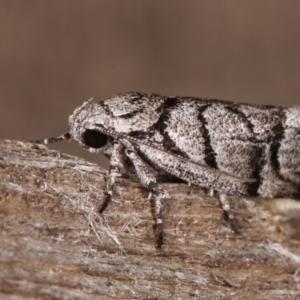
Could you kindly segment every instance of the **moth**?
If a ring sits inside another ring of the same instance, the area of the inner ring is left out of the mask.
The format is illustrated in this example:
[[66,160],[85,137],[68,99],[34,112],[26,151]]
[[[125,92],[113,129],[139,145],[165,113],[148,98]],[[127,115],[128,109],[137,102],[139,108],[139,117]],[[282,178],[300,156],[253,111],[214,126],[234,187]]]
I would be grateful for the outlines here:
[[60,136],[34,142],[46,144],[68,139],[74,141],[91,152],[101,152],[110,159],[109,176],[106,199],[101,208],[100,213],[104,211],[113,196],[116,177],[120,176],[122,167],[130,174],[134,173],[154,197],[154,202],[158,244],[159,248],[163,243],[163,225],[162,206],[165,199],[170,197],[157,181],[157,174],[169,174],[190,184],[218,192],[222,207],[227,216],[232,219],[226,196],[231,195],[259,196],[272,198],[277,197],[300,198],[300,107],[292,107],[240,104],[227,101],[186,97],[169,97],[156,94],[134,93],[120,94],[98,103],[84,102],[82,106],[78,107],[69,118],[68,132]]

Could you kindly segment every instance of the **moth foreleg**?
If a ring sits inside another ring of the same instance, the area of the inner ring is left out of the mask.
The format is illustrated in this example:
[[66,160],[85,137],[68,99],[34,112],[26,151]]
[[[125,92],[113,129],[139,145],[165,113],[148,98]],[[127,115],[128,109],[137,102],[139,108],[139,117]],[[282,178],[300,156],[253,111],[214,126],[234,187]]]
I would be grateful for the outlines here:
[[157,236],[158,247],[162,247],[164,235],[163,228],[162,204],[162,200],[169,197],[168,193],[158,184],[156,178],[151,171],[149,167],[135,152],[130,150],[126,150],[125,153],[131,160],[136,170],[137,175],[139,178],[143,186],[147,188],[154,196],[155,210],[155,215],[157,232],[158,238]]
[[220,202],[223,212],[224,219],[230,223],[231,227],[235,233],[239,234],[240,232],[240,226],[237,219],[230,206],[227,195],[223,193],[220,193],[218,198]]
[[121,145],[118,141],[114,141],[112,145],[112,150],[110,159],[109,176],[107,187],[107,193],[105,199],[100,208],[99,211],[101,213],[105,210],[108,205],[108,204],[112,199],[113,196],[116,177],[120,177],[121,175],[121,168],[122,164],[121,153],[122,146]]

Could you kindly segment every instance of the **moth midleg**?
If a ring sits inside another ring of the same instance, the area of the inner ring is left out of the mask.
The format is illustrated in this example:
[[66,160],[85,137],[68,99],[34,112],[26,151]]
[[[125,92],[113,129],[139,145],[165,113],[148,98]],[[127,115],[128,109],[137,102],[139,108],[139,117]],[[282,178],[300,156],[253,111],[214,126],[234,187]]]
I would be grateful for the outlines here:
[[100,208],[99,211],[101,214],[105,210],[111,200],[112,200],[116,178],[121,176],[121,168],[122,164],[121,153],[122,146],[121,145],[118,141],[114,141],[112,145],[112,150],[110,159],[109,176],[107,187],[107,193],[105,199]]
[[234,231],[236,233],[240,233],[240,227],[238,222],[230,206],[228,199],[228,195],[227,195],[223,193],[219,193],[218,198],[222,208],[223,212],[224,219],[230,223],[231,227]]
[[211,197],[214,197],[215,193],[214,189],[210,188],[208,188],[207,191],[207,195]]
[[168,193],[158,184],[155,176],[151,171],[149,167],[135,152],[130,150],[126,150],[125,153],[131,160],[136,170],[137,175],[139,178],[143,186],[145,186],[154,196],[155,213],[156,225],[158,237],[158,247],[162,247],[164,235],[163,228],[162,203],[162,200],[169,197]]

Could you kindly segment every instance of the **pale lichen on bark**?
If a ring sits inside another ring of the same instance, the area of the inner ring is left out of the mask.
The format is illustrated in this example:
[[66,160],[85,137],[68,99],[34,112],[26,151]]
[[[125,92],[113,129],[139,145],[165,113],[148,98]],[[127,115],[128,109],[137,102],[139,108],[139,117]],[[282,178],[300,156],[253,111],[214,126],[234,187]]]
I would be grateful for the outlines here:
[[236,235],[222,219],[218,198],[210,197],[198,187],[190,187],[185,184],[162,184],[172,197],[165,204],[164,219],[166,240],[162,250],[158,250],[154,239],[153,214],[147,191],[128,179],[118,179],[116,197],[101,216],[98,211],[103,200],[106,187],[106,171],[95,164],[33,144],[9,141],[0,141],[0,254],[0,298],[39,299],[43,298],[72,299],[126,298],[131,299],[140,298],[225,299],[295,299],[300,296],[299,288],[300,284],[299,268],[300,264],[299,229],[299,203],[293,200],[259,200],[260,205],[242,197],[232,197],[231,203],[243,227],[240,235]]

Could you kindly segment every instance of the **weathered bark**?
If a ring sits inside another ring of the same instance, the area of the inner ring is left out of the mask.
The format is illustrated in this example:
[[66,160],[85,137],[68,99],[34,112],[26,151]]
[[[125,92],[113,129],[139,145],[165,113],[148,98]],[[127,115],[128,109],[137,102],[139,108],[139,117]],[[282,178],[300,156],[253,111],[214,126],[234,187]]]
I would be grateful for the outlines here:
[[242,227],[241,235],[235,234],[221,217],[222,213],[217,199],[206,195],[199,187],[189,187],[185,184],[162,184],[172,197],[165,203],[164,220],[166,239],[162,251],[156,248],[153,216],[147,191],[137,184],[125,179],[119,179],[116,198],[101,216],[96,212],[103,200],[106,177],[106,172],[96,165],[77,158],[28,143],[0,141],[0,254],[0,299],[134,299],[139,298],[160,299],[165,298],[192,299],[299,299],[300,274],[298,277],[300,263],[299,206],[298,202],[291,200],[260,201],[266,205],[255,203],[248,199],[232,197],[231,201]]

